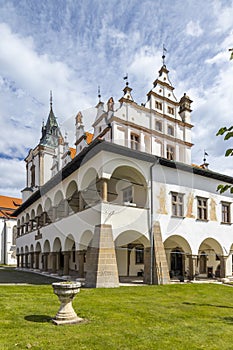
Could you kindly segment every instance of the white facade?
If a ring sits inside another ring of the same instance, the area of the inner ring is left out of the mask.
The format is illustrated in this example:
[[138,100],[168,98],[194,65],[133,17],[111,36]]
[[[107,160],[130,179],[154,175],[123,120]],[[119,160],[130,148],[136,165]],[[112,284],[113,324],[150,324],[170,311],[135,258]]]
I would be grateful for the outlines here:
[[[97,106],[97,114],[93,125],[94,129],[93,142],[87,141],[81,113],[76,116],[76,157],[63,162],[62,168],[53,169],[50,180],[42,182],[39,189],[27,189],[27,195],[21,207],[16,211],[18,232],[17,245],[18,266],[44,270],[54,273],[75,275],[92,281],[89,285],[102,286],[118,285],[115,278],[111,284],[108,280],[115,277],[115,267],[120,278],[144,275],[145,283],[167,283],[169,278],[220,277],[233,276],[232,263],[233,241],[232,221],[233,199],[232,194],[221,195],[215,191],[219,183],[233,183],[233,178],[213,172],[203,167],[191,166],[191,100],[185,93],[178,103],[168,76],[168,69],[164,65],[159,72],[159,77],[155,80],[153,89],[147,94],[149,100],[143,105],[139,105],[134,102],[131,93],[132,89],[126,84],[123,96],[116,105],[111,96],[106,106],[100,100]],[[61,149],[61,159],[64,155],[67,145]],[[105,282],[98,284],[93,281],[99,278]],[[55,154],[60,146],[59,142],[54,149]]]

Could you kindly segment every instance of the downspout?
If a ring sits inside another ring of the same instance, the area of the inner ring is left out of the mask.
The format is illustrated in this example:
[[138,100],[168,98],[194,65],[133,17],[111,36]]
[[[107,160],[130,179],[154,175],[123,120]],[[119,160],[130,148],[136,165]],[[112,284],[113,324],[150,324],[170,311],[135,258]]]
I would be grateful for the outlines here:
[[151,196],[150,215],[150,284],[152,285],[154,281],[154,277],[153,279],[154,273],[154,250],[154,246],[153,227],[154,214],[153,195],[153,168],[157,163],[158,165],[158,159],[156,159],[156,160],[150,167],[150,173],[151,191]]
[[3,238],[3,264],[6,265],[6,261],[7,245],[7,239],[6,237],[7,233],[6,224],[6,220],[4,217],[4,223]]

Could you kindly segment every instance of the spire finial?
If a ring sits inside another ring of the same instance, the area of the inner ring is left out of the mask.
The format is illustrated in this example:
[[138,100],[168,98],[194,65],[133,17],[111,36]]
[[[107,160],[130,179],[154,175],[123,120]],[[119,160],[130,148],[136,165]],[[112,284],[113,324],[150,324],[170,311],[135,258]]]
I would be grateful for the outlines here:
[[204,154],[203,161],[205,165],[206,163],[206,159],[207,161],[206,156],[208,156],[208,152],[207,154],[206,150],[204,150]]
[[50,90],[50,107],[52,110],[52,102],[53,104],[52,99],[52,90]]
[[167,51],[163,43],[163,55],[162,56],[163,66],[165,66],[165,61],[166,55],[165,54]]
[[98,93],[99,103],[101,100],[101,95],[100,90],[100,86],[98,86]]
[[127,75],[122,78],[125,80],[126,80],[126,86],[130,85],[129,84],[128,79],[128,73],[125,74]]

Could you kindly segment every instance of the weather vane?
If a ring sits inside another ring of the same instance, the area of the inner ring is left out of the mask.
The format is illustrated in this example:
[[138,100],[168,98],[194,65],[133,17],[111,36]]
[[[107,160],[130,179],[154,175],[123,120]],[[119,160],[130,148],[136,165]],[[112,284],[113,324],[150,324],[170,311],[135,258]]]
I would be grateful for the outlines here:
[[207,161],[206,156],[208,156],[208,152],[207,154],[206,150],[204,150],[204,154],[203,161],[205,165],[206,163],[206,159]]
[[163,53],[162,58],[163,62],[163,66],[165,66],[165,61],[166,55],[164,54],[168,51],[167,50],[164,45],[163,43]]
[[128,78],[128,73],[126,73],[126,74],[123,78],[125,81],[126,79],[126,85],[128,86],[129,85]]
[[101,95],[100,90],[100,86],[98,86],[98,93],[99,103],[101,100]]

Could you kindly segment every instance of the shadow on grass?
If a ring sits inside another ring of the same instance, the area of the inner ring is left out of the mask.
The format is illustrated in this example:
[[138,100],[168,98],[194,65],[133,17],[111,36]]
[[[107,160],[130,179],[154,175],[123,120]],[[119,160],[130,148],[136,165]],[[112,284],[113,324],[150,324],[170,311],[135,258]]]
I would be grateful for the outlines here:
[[224,321],[228,324],[229,324],[233,325],[233,317],[223,317],[220,319]]
[[53,318],[47,315],[27,315],[29,316],[25,316],[24,319],[28,321],[33,322],[42,323],[51,322],[52,319]]
[[[233,306],[218,305],[205,303],[194,303],[188,302],[184,302],[182,303],[186,305],[199,306],[215,307],[218,308],[226,308],[233,309]],[[233,321],[233,318],[232,319]]]

